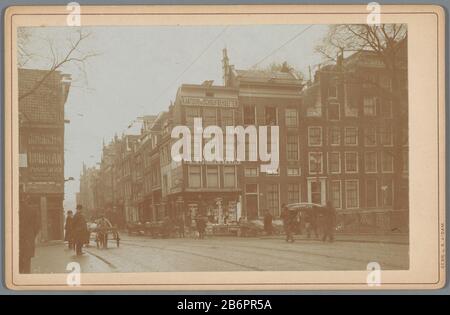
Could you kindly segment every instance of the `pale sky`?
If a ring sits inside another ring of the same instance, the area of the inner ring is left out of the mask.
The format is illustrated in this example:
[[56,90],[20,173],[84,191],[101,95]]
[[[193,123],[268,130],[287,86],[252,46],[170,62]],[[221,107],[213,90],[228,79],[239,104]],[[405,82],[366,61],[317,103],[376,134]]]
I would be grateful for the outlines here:
[[[179,85],[183,83],[201,83],[206,80],[214,80],[214,84],[222,85],[222,49],[226,46],[230,62],[238,69],[247,69],[274,51],[309,25],[264,25],[260,26],[198,26],[86,27],[82,30],[92,33],[79,48],[85,52],[95,52],[101,54],[90,59],[85,65],[85,77],[73,64],[62,69],[65,73],[73,73],[73,81],[65,107],[65,117],[71,121],[65,128],[65,177],[75,177],[75,181],[66,182],[64,207],[66,211],[75,208],[75,195],[79,190],[79,179],[83,161],[89,166],[95,165],[100,159],[103,138],[107,142],[113,138],[116,132],[119,136],[124,132],[136,132],[139,128],[135,125],[131,130],[127,128],[137,117],[146,114],[156,114],[168,108],[170,101],[174,99]],[[281,63],[285,61],[308,77],[308,65],[314,66],[321,62],[321,56],[314,52],[314,47],[321,41],[327,30],[327,25],[314,25],[263,62],[260,66],[264,68],[273,62]],[[33,28],[28,46],[42,57],[51,56],[48,39],[54,44],[56,54],[64,54],[69,36],[77,36],[71,27],[47,28]],[[41,57],[26,64],[27,68],[46,68],[45,63]],[[192,62],[192,67],[185,71]],[[176,80],[184,72],[182,76]]]

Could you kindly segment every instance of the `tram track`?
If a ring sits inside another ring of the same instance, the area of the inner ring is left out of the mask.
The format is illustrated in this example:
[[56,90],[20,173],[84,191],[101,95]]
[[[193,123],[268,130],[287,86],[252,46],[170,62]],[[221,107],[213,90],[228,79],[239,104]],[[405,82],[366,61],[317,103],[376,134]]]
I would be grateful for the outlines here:
[[[229,245],[224,243],[219,245],[223,248],[228,248],[236,251],[239,246],[239,251],[250,254],[257,254],[287,261],[292,261],[292,258],[283,257],[265,253],[255,253],[255,249],[297,254],[336,260],[340,260],[344,262],[349,262],[353,263],[357,262],[361,263],[365,266],[369,262],[367,259],[351,258],[326,254],[310,252],[310,251],[299,250],[296,248],[289,249],[272,247],[238,244]],[[148,243],[148,241],[140,240],[121,240],[126,244],[143,247],[151,247]],[[400,270],[406,267],[390,263],[384,263],[384,269]],[[212,249],[217,246],[210,244],[189,244],[190,247],[203,248],[208,248]],[[329,268],[329,266],[318,263],[317,262],[311,263],[304,261],[299,261],[300,263],[325,268]],[[169,250],[192,254],[196,254],[188,251],[174,249]],[[156,247],[158,248],[167,250],[167,247]],[[142,245],[138,243],[144,243],[147,245]],[[243,250],[246,248],[251,250]],[[220,259],[215,257],[213,258]]]

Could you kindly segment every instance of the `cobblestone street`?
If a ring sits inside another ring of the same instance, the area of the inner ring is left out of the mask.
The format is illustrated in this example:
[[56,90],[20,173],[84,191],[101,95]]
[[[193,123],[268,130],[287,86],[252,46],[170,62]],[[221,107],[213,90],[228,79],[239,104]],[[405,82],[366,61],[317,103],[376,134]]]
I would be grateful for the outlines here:
[[[295,243],[286,243],[281,237],[259,238],[211,237],[201,240],[187,238],[183,239],[152,239],[147,237],[131,236],[124,235],[118,249],[111,241],[109,249],[97,249],[92,241],[82,257],[76,257],[73,252],[63,247],[62,243],[50,246],[41,246],[37,248],[37,254],[33,261],[33,272],[40,273],[55,273],[66,272],[66,264],[73,261],[80,262],[82,272],[142,272],[165,271],[280,271],[345,270],[365,270],[368,262],[378,262],[384,270],[408,269],[408,245],[403,237],[387,238],[371,236],[368,242],[362,236],[355,241],[348,237],[338,236],[335,243],[324,243],[320,241],[303,239],[299,236]],[[372,241],[378,238],[380,242]]]

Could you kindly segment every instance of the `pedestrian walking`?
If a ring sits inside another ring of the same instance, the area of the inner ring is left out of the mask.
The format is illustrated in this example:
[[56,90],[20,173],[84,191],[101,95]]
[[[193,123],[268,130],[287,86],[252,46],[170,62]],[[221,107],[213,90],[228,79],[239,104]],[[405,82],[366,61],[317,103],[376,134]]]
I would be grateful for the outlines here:
[[322,241],[326,242],[327,238],[330,242],[334,242],[334,234],[336,223],[336,211],[331,202],[328,201],[326,207],[324,218],[324,233]]
[[68,242],[68,247],[69,249],[73,249],[73,211],[69,210],[67,213],[67,215],[65,225],[64,227],[65,231],[65,235],[64,240]]
[[269,210],[267,210],[265,211],[264,222],[264,229],[267,235],[272,235],[273,233],[273,217]]
[[84,216],[82,212],[82,207],[81,205],[77,205],[76,210],[77,208],[77,211],[73,218],[73,237],[76,254],[78,256],[83,254],[82,249],[83,245],[88,243],[89,241],[89,232],[87,228],[87,224]]
[[204,239],[205,234],[206,224],[205,220],[201,217],[199,217],[196,222],[197,230],[199,234],[199,239]]
[[286,242],[294,242],[293,229],[295,222],[295,217],[296,213],[293,211],[289,211],[289,210],[286,205],[282,205],[282,215],[281,215],[283,222],[283,226],[285,231],[286,237]]
[[31,272],[31,260],[35,253],[35,242],[36,236],[39,230],[38,220],[36,211],[30,204],[30,197],[22,195],[19,206],[19,273],[23,273],[27,274]]

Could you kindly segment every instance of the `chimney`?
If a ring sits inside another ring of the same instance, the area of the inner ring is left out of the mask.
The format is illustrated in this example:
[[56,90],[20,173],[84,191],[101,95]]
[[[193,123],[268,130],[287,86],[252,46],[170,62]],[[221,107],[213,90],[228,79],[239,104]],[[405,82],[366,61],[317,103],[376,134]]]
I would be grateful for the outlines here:
[[223,51],[222,65],[223,73],[223,82],[224,86],[227,86],[228,84],[229,76],[230,72],[229,61],[227,53],[227,48],[224,48]]

